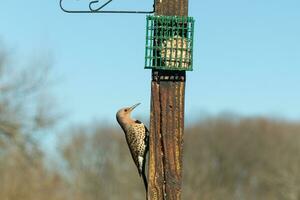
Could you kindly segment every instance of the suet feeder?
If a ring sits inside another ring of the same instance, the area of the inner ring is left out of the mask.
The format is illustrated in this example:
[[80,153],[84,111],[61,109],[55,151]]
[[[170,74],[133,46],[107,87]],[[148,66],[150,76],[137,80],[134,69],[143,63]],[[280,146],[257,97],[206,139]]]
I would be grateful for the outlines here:
[[145,60],[145,69],[178,70],[193,71],[193,46],[194,24],[194,20],[192,17],[178,16],[154,16],[150,15],[152,16],[147,16],[146,29],[146,37]]

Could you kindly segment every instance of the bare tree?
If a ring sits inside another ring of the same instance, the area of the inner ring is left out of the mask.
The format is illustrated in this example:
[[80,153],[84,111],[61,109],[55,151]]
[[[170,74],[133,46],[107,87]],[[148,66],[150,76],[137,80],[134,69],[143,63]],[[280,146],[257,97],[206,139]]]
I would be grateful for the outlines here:
[[0,44],[0,137],[3,144],[3,140],[12,140],[15,142],[24,142],[24,139],[28,141],[30,136],[34,133],[40,130],[54,125],[56,117],[57,117],[51,108],[51,100],[47,100],[48,97],[46,92],[49,81],[48,77],[51,64],[50,60],[46,58],[42,58],[31,62],[27,65],[31,65],[29,66],[16,67],[13,62],[4,46]]
[[[52,172],[47,169],[44,163],[43,154],[34,140],[34,136],[43,130],[47,130],[55,125],[57,117],[56,109],[51,109],[52,103],[51,95],[48,95],[49,73],[51,65],[50,60],[43,56],[39,59],[32,60],[26,65],[21,66],[16,62],[17,58],[11,57],[11,54],[4,45],[0,42],[0,178],[0,199],[29,200],[38,200],[42,199],[57,200],[64,199],[64,193],[59,189],[64,187],[64,182],[61,176],[56,172]],[[45,190],[48,196],[45,199]]]

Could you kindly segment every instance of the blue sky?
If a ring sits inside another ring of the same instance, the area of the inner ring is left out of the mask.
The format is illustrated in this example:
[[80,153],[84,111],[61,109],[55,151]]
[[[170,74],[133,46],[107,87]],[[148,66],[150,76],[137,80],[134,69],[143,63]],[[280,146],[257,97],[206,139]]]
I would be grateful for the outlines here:
[[[190,0],[189,14],[195,18],[196,22],[195,32],[194,71],[187,74],[186,100],[186,118],[187,122],[208,113],[215,114],[226,111],[235,112],[244,115],[260,115],[277,116],[292,119],[300,119],[300,13],[300,0],[226,0]],[[64,13],[59,9],[58,0],[46,1],[35,0],[19,1],[1,0],[0,5],[0,17],[1,21],[0,34],[1,40],[16,53],[18,59],[25,60],[33,56],[44,56],[50,53],[53,58],[53,77],[58,80],[53,91],[60,109],[67,114],[67,123],[88,122],[97,119],[114,122],[116,112],[118,108],[139,102],[143,103],[134,115],[148,118],[150,102],[150,88],[151,70],[143,70],[144,58],[145,32],[145,15],[71,14]],[[115,0],[110,7],[120,9],[140,9],[147,10],[151,9],[152,1],[132,0],[125,1]],[[83,4],[90,1],[82,0]]]

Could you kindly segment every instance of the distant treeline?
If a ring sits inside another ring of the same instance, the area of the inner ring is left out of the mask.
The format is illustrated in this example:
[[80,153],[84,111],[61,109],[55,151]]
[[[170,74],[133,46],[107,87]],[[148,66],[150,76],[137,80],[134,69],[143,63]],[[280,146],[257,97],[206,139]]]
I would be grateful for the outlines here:
[[[224,117],[218,117],[204,120],[186,128],[184,146],[184,168],[183,199],[190,200],[244,200],[296,200],[300,199],[300,123],[296,123],[260,118],[252,118],[232,119]],[[78,126],[74,127],[64,134],[69,137],[63,138],[58,150],[62,156],[61,168],[53,168],[49,162],[46,167],[43,161],[43,154],[37,149],[30,148],[25,152],[11,146],[2,145],[0,157],[0,199],[21,200],[95,200],[103,199],[114,200],[124,199],[133,200],[144,199],[144,189],[128,151],[122,131],[115,128],[103,127],[95,124],[91,126]]]

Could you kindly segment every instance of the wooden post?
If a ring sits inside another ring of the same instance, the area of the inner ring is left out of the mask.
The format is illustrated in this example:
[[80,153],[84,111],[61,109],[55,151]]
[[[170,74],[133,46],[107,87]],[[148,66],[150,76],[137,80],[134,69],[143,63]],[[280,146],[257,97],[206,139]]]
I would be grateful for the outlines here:
[[[177,200],[181,199],[182,173],[182,160],[183,144],[184,122],[184,101],[185,91],[186,71],[180,71],[162,70],[152,69],[151,96],[151,108],[150,131],[150,138],[148,180],[148,193],[147,195],[149,200]],[[157,15],[164,15],[171,16],[175,15],[180,16],[188,16],[188,0],[156,0],[155,9]]]

